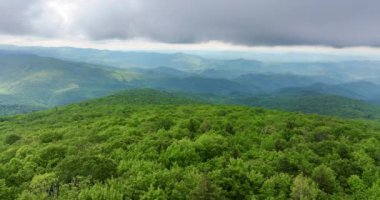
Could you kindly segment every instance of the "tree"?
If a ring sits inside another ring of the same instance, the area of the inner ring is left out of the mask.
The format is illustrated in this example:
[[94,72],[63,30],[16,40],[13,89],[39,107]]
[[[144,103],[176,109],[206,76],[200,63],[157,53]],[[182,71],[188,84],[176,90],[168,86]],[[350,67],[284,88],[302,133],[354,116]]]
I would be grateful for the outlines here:
[[180,166],[186,166],[199,161],[199,156],[196,151],[195,146],[193,142],[187,138],[184,138],[184,139],[177,141],[173,143],[168,147],[163,155],[164,159],[167,161],[167,165],[170,166],[176,163]]
[[166,194],[162,189],[158,188],[154,188],[153,185],[150,185],[149,190],[144,193],[141,197],[140,199],[143,200],[165,200],[167,199],[167,195]]
[[279,171],[291,174],[296,174],[298,171],[299,170],[297,165],[296,165],[294,160],[290,155],[284,154],[278,159],[277,169],[279,170]]
[[14,198],[12,194],[11,188],[9,188],[6,184],[4,179],[0,179],[0,199],[5,200],[10,200],[14,199]]
[[219,135],[213,132],[203,134],[195,141],[197,150],[198,151],[200,156],[205,160],[210,159],[216,156],[221,154],[227,147],[227,141],[225,137],[221,135]]
[[366,192],[366,195],[369,200],[376,200],[380,199],[380,182],[379,180],[373,184]]
[[213,184],[207,175],[208,174],[203,174],[195,189],[192,191],[191,195],[191,199],[196,200],[217,200],[222,199],[222,198],[216,187]]
[[20,136],[16,134],[10,134],[6,136],[4,142],[5,144],[9,144],[9,145],[13,144],[22,138],[20,137],[22,136]]
[[360,178],[360,177],[356,175],[351,175],[347,181],[349,186],[349,190],[351,194],[356,198],[354,199],[365,199],[365,191],[364,193],[365,187],[366,187],[364,183]]
[[120,183],[117,183],[113,181],[109,181],[105,184],[102,184],[98,183],[94,185],[91,187],[82,189],[78,197],[79,200],[123,200],[123,195],[120,187]]
[[335,174],[334,176],[334,171],[325,165],[323,164],[314,169],[312,173],[312,177],[314,181],[318,184],[319,188],[325,192],[331,194],[335,191],[337,186],[336,181]]
[[111,160],[103,157],[95,156],[86,156],[82,157],[72,156],[66,158],[60,162],[57,166],[58,176],[62,181],[66,182],[70,182],[78,176],[91,177],[93,180],[104,181],[109,178],[116,174],[117,165]]
[[46,194],[50,197],[56,197],[58,194],[58,179],[55,173],[44,173],[46,174],[35,175],[32,180],[29,187],[30,187],[31,191],[36,194],[42,194],[42,193]]
[[305,177],[301,174],[299,174],[294,180],[291,189],[291,198],[297,200],[313,200],[317,198],[318,193],[318,189],[315,183],[309,178]]
[[196,132],[197,132],[200,126],[200,122],[192,118],[188,121],[187,126],[187,128],[190,132],[193,136]]
[[260,190],[260,191],[264,198],[275,199],[280,199],[282,200],[289,199],[290,189],[292,178],[287,174],[281,173],[273,176],[266,180],[262,186]]
[[48,168],[52,168],[54,167],[65,157],[67,149],[64,146],[60,145],[50,145],[46,147],[41,149],[38,153],[38,161],[37,161],[40,166]]
[[246,199],[250,194],[254,192],[254,190],[257,185],[261,180],[251,180],[254,178],[260,178],[259,175],[255,176],[254,172],[250,171],[248,166],[241,158],[235,159],[231,158],[227,164],[224,169],[214,171],[212,175],[213,179],[217,185],[219,185],[223,190],[227,192],[225,195],[227,199]]

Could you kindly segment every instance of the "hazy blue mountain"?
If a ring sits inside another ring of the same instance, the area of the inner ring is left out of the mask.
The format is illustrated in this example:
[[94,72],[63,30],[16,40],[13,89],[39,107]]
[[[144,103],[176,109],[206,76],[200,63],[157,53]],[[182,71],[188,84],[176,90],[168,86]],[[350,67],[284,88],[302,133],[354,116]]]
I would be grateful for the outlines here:
[[45,105],[49,106],[69,103],[86,99],[105,95],[114,90],[123,89],[129,86],[130,81],[139,78],[137,73],[119,69],[118,70],[94,65],[65,61],[52,58],[41,57],[33,55],[13,54],[12,53],[0,52],[0,95],[7,96],[11,96],[18,99],[23,99],[33,104]]
[[146,78],[151,79],[155,79],[172,77],[176,78],[193,76],[196,74],[190,73],[173,68],[167,67],[158,67],[156,68],[148,69],[134,68],[133,70],[142,74]]
[[27,47],[5,46],[0,46],[0,48],[10,50],[43,56],[50,57],[84,63],[89,63],[122,68],[155,68],[160,66],[164,66],[183,70],[194,71],[201,70],[207,67],[209,61],[201,57],[182,53],[162,53],[138,51],[114,51],[90,49],[86,49],[62,47],[57,48],[45,47]]
[[11,105],[1,105],[0,103],[0,116],[6,116],[11,115],[24,114],[41,110],[46,109],[46,107],[42,107],[29,105],[21,105],[17,104]]
[[348,89],[354,91],[360,95],[364,97],[364,99],[373,99],[380,98],[380,84],[376,84],[371,82],[365,81],[360,81],[356,82],[352,82],[338,85],[341,87],[347,88]]
[[[260,62],[260,57],[253,57],[249,59],[232,59],[228,56],[224,57],[219,56],[218,59],[207,58],[196,55],[182,53],[178,53],[137,51],[114,51],[90,49],[71,48],[24,47],[0,45],[0,49],[12,50],[18,52],[25,52],[36,55],[50,57],[84,63],[89,63],[122,68],[156,68],[162,66],[189,72],[197,72],[202,76],[216,78],[235,78],[240,75],[251,73],[258,74],[286,74],[316,76],[322,76],[331,79],[339,80],[343,82],[380,80],[380,61],[365,60],[361,58],[357,60],[351,60],[354,58],[348,58],[342,61],[338,60],[327,61],[323,59],[314,61],[302,62],[290,62],[287,60],[283,62]],[[303,60],[294,58],[293,60]],[[292,57],[297,55],[288,55]]]
[[225,79],[209,78],[199,77],[193,76],[195,77],[176,78],[172,78],[156,79],[146,80],[142,82],[142,86],[145,87],[168,90],[173,91],[181,91],[186,92],[206,94],[229,95],[248,94],[254,92],[254,90],[244,85],[242,85],[236,82]]
[[0,116],[9,115],[22,114],[45,109],[48,107],[44,105],[33,100],[34,99],[23,98],[19,96],[8,95],[0,94]]
[[6,51],[0,52],[0,95],[7,96],[3,99],[17,98],[26,102],[17,102],[18,105],[52,106],[70,103],[79,101],[108,94],[114,91],[130,88],[155,88],[168,90],[207,94],[214,94],[218,95],[250,93],[253,92],[252,87],[247,87],[231,80],[201,77],[197,75],[172,68],[166,67],[160,67],[149,69],[134,68],[128,69],[111,68],[97,65],[80,63],[33,55]]
[[262,92],[266,93],[278,90],[285,88],[298,87],[304,87],[315,84],[320,83],[338,83],[339,81],[324,77],[318,76],[304,76],[288,74],[246,74],[233,79],[237,82],[241,84],[256,88],[260,88]]
[[354,82],[338,84],[330,84],[318,83],[310,85],[303,87],[291,87],[282,89],[275,92],[285,94],[292,94],[290,93],[296,94],[302,92],[313,92],[319,94],[325,94],[342,96],[350,98],[364,100],[369,102],[380,97],[380,86],[376,84],[368,82],[364,82],[360,81],[361,82]]
[[212,66],[211,67],[206,69],[199,73],[199,75],[206,77],[215,78],[220,78],[233,79],[246,74],[254,74],[261,73],[264,71],[262,63],[254,60],[237,59],[235,60],[219,60],[212,62]]
[[302,63],[283,63],[272,65],[269,67],[273,70],[276,70],[276,73],[288,73],[302,75],[315,75],[322,76],[335,79],[340,80],[344,82],[353,82],[367,80],[379,77],[380,71],[380,61],[364,61],[354,61],[332,62],[324,62]]
[[261,96],[270,94],[283,95],[283,94],[296,96],[302,93],[321,95],[334,95],[371,102],[380,103],[380,62],[363,60],[359,61],[329,62],[276,62],[260,62],[256,60],[238,59],[210,59],[183,53],[121,52],[89,49],[0,46],[0,54],[0,105],[17,106],[52,106],[70,103],[101,96],[120,90],[131,88],[150,88],[188,93],[200,94],[216,102],[226,102],[222,99],[246,97],[254,95]]

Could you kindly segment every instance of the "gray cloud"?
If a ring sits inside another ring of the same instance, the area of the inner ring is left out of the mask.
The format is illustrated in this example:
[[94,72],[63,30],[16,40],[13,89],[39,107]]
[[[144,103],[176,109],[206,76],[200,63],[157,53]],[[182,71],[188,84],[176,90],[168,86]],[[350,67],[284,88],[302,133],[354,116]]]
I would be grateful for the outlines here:
[[[156,0],[69,0],[65,1],[77,5],[77,9],[70,13],[71,23],[64,27],[57,17],[52,20],[44,20],[40,18],[50,18],[49,14],[43,13],[36,16],[36,8],[45,4],[37,0],[9,0],[13,6],[0,2],[0,13],[7,9],[7,19],[0,19],[0,31],[13,34],[50,35],[58,37],[62,36],[62,30],[59,34],[56,28],[63,29],[66,35],[81,34],[95,40],[145,38],[168,43],[191,43],[215,40],[248,45],[318,45],[343,46],[380,46],[380,0],[363,0],[357,1],[351,0],[245,0]],[[33,23],[34,17],[41,21],[54,24],[46,24],[49,28],[39,27],[42,23]]]
[[0,20],[0,33],[11,34],[21,34],[30,33],[32,28],[31,24],[31,20],[38,15],[41,6],[40,4],[40,0],[10,0],[8,1],[4,0],[0,2],[0,11],[1,15]]

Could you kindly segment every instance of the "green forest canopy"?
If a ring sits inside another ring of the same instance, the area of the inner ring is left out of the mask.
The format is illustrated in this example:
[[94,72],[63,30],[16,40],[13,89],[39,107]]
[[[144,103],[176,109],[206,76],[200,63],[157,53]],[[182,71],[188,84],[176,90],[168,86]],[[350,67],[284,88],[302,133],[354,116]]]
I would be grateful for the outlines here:
[[380,199],[380,124],[373,121],[345,120],[336,118],[275,111],[239,106],[206,105],[165,93],[149,90],[140,90],[44,111],[18,116],[0,118],[0,199],[177,199]]

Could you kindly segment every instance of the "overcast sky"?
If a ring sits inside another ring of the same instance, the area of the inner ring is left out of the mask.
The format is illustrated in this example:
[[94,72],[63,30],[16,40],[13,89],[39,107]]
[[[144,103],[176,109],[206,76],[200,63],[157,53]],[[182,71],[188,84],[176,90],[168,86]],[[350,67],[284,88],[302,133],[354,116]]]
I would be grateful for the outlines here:
[[129,44],[133,41],[143,41],[145,45],[150,44],[169,46],[184,45],[220,44],[234,46],[308,46],[355,47],[361,46],[376,47],[380,46],[380,0],[375,0],[0,0],[0,42],[13,43],[34,39],[55,42],[59,41],[61,45],[84,42],[98,44],[107,44],[111,41],[121,41],[121,44]]

